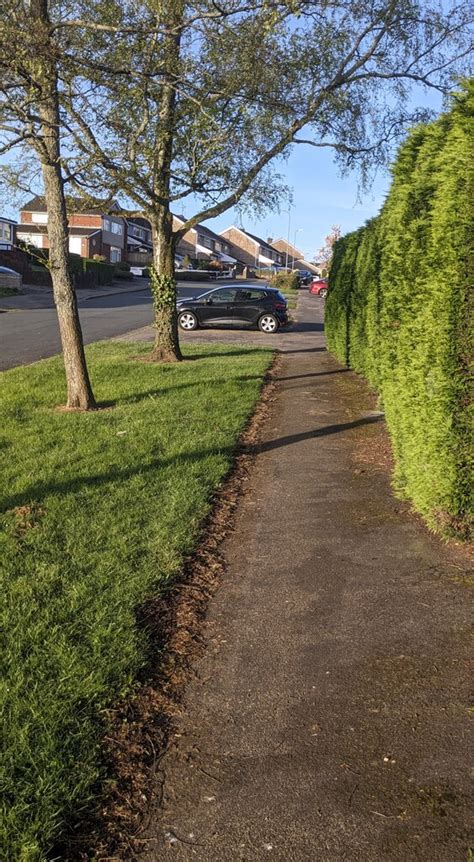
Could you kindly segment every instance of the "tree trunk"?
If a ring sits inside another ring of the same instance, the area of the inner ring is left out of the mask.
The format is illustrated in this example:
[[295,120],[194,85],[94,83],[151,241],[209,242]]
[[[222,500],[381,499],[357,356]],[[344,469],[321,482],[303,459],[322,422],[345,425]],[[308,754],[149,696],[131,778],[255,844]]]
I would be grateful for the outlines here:
[[180,66],[181,29],[184,13],[185,0],[163,0],[159,7],[160,11],[156,24],[169,28],[164,39],[164,66],[161,88],[158,129],[155,151],[155,160],[153,182],[155,200],[152,211],[149,215],[152,227],[153,251],[154,262],[151,281],[155,313],[155,343],[151,358],[156,361],[176,362],[182,359],[179,343],[177,321],[175,267],[174,263],[175,241],[173,234],[173,218],[169,208],[171,177],[171,167],[173,156],[173,141],[176,128],[176,97],[175,78]]
[[38,53],[35,62],[36,82],[39,86],[38,112],[40,119],[43,144],[40,154],[48,221],[49,257],[54,299],[57,311],[67,384],[67,408],[88,410],[96,407],[87,369],[77,305],[77,301],[68,259],[68,225],[61,164],[60,145],[60,118],[58,94],[58,79],[53,45],[51,39],[47,0],[31,0],[30,11],[38,36]]
[[68,259],[68,226],[62,178],[60,174],[60,164],[42,164],[46,204],[48,215],[49,262],[53,288],[53,294],[57,312],[66,378],[67,390],[67,408],[74,409],[88,410],[97,408],[90,382],[86,362],[76,296]]
[[158,213],[153,213],[150,217],[152,228],[153,250],[153,266],[150,282],[153,298],[155,317],[154,321],[155,333],[155,342],[151,357],[152,361],[173,362],[182,360],[182,356],[179,343],[176,304],[177,293],[176,288],[174,256],[175,252],[175,244],[172,232],[172,216],[169,210],[164,209]]

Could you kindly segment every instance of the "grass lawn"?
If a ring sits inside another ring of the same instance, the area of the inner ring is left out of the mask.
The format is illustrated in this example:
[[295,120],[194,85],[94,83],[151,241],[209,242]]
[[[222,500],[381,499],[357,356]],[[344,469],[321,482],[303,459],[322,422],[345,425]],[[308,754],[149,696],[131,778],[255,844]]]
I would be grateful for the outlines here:
[[1,374],[0,441],[1,476],[0,533],[1,609],[6,663],[1,699],[5,720],[2,786],[3,812],[1,858],[26,862],[41,860],[70,811],[86,806],[99,771],[100,740],[104,730],[104,709],[132,688],[147,651],[144,633],[135,626],[135,610],[146,597],[163,589],[180,570],[183,558],[195,546],[201,521],[210,509],[212,495],[231,465],[235,443],[257,399],[272,352],[224,346],[194,345],[186,350],[195,360],[167,367],[141,362],[133,357],[149,352],[149,345],[106,342],[87,349],[95,396],[110,407],[92,414],[66,413],[52,409],[65,400],[62,364],[59,357]]

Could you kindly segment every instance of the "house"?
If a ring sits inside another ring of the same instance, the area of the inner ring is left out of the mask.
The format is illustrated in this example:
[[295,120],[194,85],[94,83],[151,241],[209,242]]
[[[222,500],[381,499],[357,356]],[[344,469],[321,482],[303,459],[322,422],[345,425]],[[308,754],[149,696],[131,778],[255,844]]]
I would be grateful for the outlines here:
[[271,242],[272,247],[283,254],[284,258],[284,264],[285,268],[306,270],[316,275],[321,275],[321,269],[319,265],[305,260],[303,252],[283,238]]
[[[187,256],[193,260],[199,260],[219,262],[225,266],[237,264],[237,259],[233,255],[231,243],[205,226],[199,224],[186,232],[179,242],[176,249],[176,257],[178,264]],[[184,216],[173,215],[173,230],[178,230],[186,221]]]
[[140,217],[126,218],[127,230],[127,253],[126,258],[128,263],[134,266],[149,266],[153,261],[153,253],[152,232],[150,223],[146,218]]
[[232,226],[220,233],[221,238],[231,243],[233,252],[244,265],[256,269],[266,269],[270,267],[282,267],[284,263],[284,255],[267,242],[243,229]]
[[11,251],[14,245],[15,239],[15,222],[9,219],[0,216],[0,250],[5,251]]
[[[127,224],[125,219],[119,215],[121,207],[113,200],[98,202],[88,207],[82,200],[75,198],[68,198],[67,203],[69,230],[69,251],[85,258],[92,258],[97,254],[113,264],[125,260],[127,244]],[[20,223],[17,227],[17,238],[28,244],[41,248],[49,248],[47,229],[48,217],[44,197],[36,196],[23,207],[20,213]]]

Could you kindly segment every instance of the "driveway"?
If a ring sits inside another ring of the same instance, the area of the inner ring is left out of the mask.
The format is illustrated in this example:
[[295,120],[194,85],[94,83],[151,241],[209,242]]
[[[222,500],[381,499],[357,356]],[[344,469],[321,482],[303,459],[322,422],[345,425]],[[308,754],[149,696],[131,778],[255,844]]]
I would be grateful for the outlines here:
[[[196,343],[218,343],[256,347],[270,347],[283,353],[314,348],[314,340],[316,332],[322,335],[324,328],[323,320],[324,308],[324,300],[317,297],[310,296],[307,291],[301,291],[298,302],[298,311],[289,312],[296,320],[287,327],[282,328],[275,334],[265,334],[253,328],[240,329],[231,327],[223,328],[210,327],[206,328],[200,328],[190,333],[180,330],[179,334],[180,342],[189,345]],[[128,332],[120,340],[154,342],[154,331],[151,325]],[[307,319],[309,311],[311,319]]]

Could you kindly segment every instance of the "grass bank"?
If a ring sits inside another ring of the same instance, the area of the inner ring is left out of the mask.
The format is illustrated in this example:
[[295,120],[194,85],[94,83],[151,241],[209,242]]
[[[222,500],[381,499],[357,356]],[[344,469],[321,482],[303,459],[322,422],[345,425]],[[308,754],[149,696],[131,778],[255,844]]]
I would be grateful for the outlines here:
[[149,351],[149,345],[106,343],[87,349],[95,394],[108,408],[92,414],[60,413],[53,408],[64,401],[63,373],[59,357],[1,374],[0,440],[1,475],[0,534],[1,611],[6,661],[3,701],[5,753],[2,780],[2,858],[24,862],[41,860],[70,812],[88,804],[92,785],[100,774],[100,745],[107,707],[130,690],[147,654],[146,634],[136,627],[135,611],[145,598],[165,588],[179,571],[184,557],[195,546],[201,521],[209,510],[213,493],[229,469],[237,439],[256,402],[272,353],[224,346],[191,346],[194,360],[173,366],[157,366],[134,358]]

